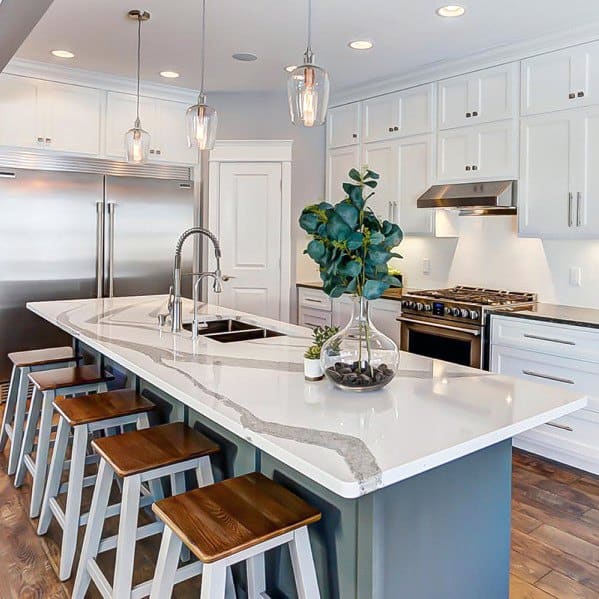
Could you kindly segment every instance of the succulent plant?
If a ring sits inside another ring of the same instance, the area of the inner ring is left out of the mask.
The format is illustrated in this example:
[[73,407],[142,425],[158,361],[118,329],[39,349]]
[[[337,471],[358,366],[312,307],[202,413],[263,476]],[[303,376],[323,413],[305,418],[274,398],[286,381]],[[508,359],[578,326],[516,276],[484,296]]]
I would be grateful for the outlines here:
[[321,328],[320,326],[313,329],[313,333],[314,343],[305,351],[304,356],[307,359],[319,359],[322,347],[327,340],[335,335],[339,332],[339,328],[326,326]]

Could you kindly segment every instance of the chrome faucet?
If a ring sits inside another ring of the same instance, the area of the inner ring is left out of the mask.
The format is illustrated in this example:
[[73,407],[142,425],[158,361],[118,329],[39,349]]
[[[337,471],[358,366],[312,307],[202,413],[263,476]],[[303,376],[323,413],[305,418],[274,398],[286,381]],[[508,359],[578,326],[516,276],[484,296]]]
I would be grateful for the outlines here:
[[178,240],[175,252],[173,275],[172,298],[172,302],[170,302],[171,332],[179,332],[182,328],[182,305],[181,284],[182,280],[181,263],[181,255],[183,245],[187,238],[193,235],[202,235],[208,237],[213,244],[216,263],[216,267],[214,271],[198,273],[198,278],[193,288],[194,310],[194,329],[197,337],[198,320],[199,284],[202,279],[206,277],[213,277],[213,291],[216,293],[222,293],[222,284],[223,278],[220,266],[220,260],[222,255],[219,242],[215,235],[205,228],[199,227],[194,227],[185,231]]

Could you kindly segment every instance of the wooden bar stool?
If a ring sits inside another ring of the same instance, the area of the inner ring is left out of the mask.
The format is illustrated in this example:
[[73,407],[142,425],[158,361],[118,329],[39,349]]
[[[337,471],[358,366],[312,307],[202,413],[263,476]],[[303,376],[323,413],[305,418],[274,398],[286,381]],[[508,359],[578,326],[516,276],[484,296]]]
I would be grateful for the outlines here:
[[[89,435],[97,431],[134,424],[140,429],[149,427],[148,411],[153,410],[155,406],[132,390],[125,389],[73,398],[58,397],[54,402],[54,407],[60,415],[60,419],[38,526],[38,535],[46,534],[53,515],[63,530],[59,578],[63,581],[70,577],[77,543],[77,535],[79,527],[87,523],[89,513],[81,514],[81,498],[83,487],[95,484],[96,476],[84,477],[84,470],[89,458],[97,455],[87,456],[87,443]],[[67,492],[65,512],[55,498],[60,494]],[[71,431],[73,435],[71,458],[67,463],[66,452]],[[64,468],[70,469],[68,483],[60,484]],[[153,497],[148,495],[142,503],[142,508],[151,504]],[[110,516],[118,513],[118,506],[111,506],[108,510]]]
[[[30,472],[32,477],[32,486],[30,512],[30,518],[39,517],[48,466],[48,458],[52,425],[53,405],[56,396],[103,392],[107,390],[107,383],[115,378],[111,375],[100,371],[97,366],[91,365],[57,369],[48,371],[29,373],[29,379],[33,384],[34,390],[17,467],[14,484],[17,488],[22,485],[26,469]],[[34,443],[37,432],[37,444]]]
[[[161,520],[138,527],[141,486],[143,482],[155,481],[165,476],[170,476],[172,494],[185,492],[185,472],[195,470],[199,486],[213,484],[213,478],[209,455],[219,451],[219,447],[205,436],[183,423],[177,422],[114,436],[92,440],[92,446],[101,457],[99,469],[72,595],[72,599],[83,599],[92,579],[103,597],[126,598],[139,598],[149,596],[152,580],[132,586],[135,548],[136,541],[162,532],[163,525]],[[101,539],[103,525],[106,518],[110,491],[115,474],[122,479],[122,494],[118,535]],[[99,553],[116,548],[114,576],[112,586],[98,565],[96,558]]]
[[[225,595],[225,579],[230,566],[246,560],[248,586],[248,599],[260,599],[266,596],[264,553],[268,550],[285,544],[289,546],[297,591],[299,599],[316,599],[320,597],[307,526],[321,519],[321,513],[285,488],[259,473],[252,473],[162,500],[153,505],[154,512],[165,524],[165,526],[150,599],[166,599],[171,597],[174,584],[185,580],[202,572],[201,599],[222,599]],[[180,568],[176,567],[183,542],[201,562]]]
[[9,353],[8,358],[12,361],[13,366],[0,434],[0,451],[4,450],[7,440],[11,441],[7,471],[10,476],[16,472],[23,436],[27,402],[29,380],[28,376],[31,372],[35,372],[68,366],[75,366],[77,359],[74,355],[73,349],[67,346]]

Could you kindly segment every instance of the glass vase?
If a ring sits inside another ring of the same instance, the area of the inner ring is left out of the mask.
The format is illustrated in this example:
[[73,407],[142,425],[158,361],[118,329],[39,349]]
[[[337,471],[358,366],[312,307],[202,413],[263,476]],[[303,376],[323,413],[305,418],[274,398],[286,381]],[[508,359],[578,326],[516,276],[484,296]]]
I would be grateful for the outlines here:
[[365,391],[380,389],[389,383],[397,372],[399,364],[399,351],[395,342],[377,329],[371,321],[369,301],[362,297],[354,297],[352,317],[347,326],[325,343],[321,351],[321,365],[326,377],[336,386],[344,390]]

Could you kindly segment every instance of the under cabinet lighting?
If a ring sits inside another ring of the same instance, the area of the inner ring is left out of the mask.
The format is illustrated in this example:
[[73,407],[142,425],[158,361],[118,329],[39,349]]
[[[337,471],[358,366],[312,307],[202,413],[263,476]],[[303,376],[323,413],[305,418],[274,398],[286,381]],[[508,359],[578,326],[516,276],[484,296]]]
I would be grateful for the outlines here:
[[465,15],[465,7],[458,5],[447,5],[437,9],[437,14],[442,17],[449,17],[447,18],[455,17],[459,17]]
[[51,53],[54,56],[59,58],[70,59],[75,57],[75,54],[70,51],[57,49],[58,50],[52,50]]

